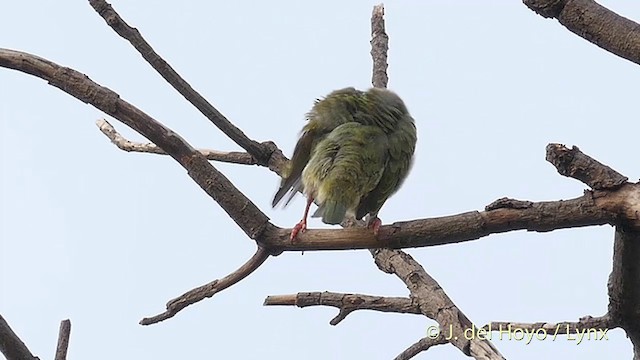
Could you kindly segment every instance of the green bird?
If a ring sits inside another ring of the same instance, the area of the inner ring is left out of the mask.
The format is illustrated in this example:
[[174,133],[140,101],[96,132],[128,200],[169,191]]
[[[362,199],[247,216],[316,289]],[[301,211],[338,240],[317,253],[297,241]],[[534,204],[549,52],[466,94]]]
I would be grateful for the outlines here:
[[315,201],[319,207],[312,217],[322,217],[323,222],[329,224],[340,224],[346,216],[360,220],[368,214],[367,223],[377,237],[381,221],[377,215],[383,204],[401,186],[411,167],[417,136],[414,121],[401,98],[387,89],[372,88],[365,92],[351,87],[332,92],[323,99],[316,100],[312,108],[307,114],[307,123],[303,128],[288,167],[272,203],[274,207],[289,193],[285,207],[299,190],[308,196],[303,218],[292,230],[290,239],[294,241],[298,233],[306,231],[309,206]]

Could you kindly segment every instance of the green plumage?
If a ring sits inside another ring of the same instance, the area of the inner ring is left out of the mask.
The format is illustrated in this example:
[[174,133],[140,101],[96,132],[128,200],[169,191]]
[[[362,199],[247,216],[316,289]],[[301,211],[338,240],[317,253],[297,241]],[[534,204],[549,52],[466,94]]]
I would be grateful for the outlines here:
[[[287,204],[299,189],[320,206],[313,216],[322,216],[323,223],[338,224],[347,216],[360,219],[369,213],[371,219],[377,219],[378,212],[386,200],[399,188],[409,171],[417,139],[415,124],[402,100],[394,93],[385,89],[373,88],[365,92],[348,87],[331,93],[321,100],[317,100],[307,116],[308,122],[303,128],[284,179],[273,200],[274,207],[286,194],[290,194]],[[306,226],[306,215],[302,222]]]

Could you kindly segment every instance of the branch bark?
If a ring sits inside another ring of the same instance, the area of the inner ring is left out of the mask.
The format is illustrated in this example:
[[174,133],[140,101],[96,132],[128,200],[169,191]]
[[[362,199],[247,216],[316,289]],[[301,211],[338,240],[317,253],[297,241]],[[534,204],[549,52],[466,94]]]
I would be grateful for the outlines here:
[[7,360],[39,360],[39,358],[33,355],[29,350],[24,343],[11,328],[4,318],[0,314],[0,352],[5,356]]
[[61,321],[57,345],[56,352],[54,359],[57,360],[66,360],[70,337],[71,323],[69,319]]
[[489,235],[517,230],[524,230],[540,232],[547,232],[557,229],[609,224],[615,223],[620,202],[627,196],[640,196],[640,186],[628,185],[616,191],[596,192],[587,191],[583,196],[574,199],[545,202],[530,202],[530,207],[518,208],[497,208],[487,211],[472,211],[455,215],[399,222],[382,226],[376,239],[370,230],[359,228],[351,228],[339,230],[329,229],[308,229],[292,244],[289,239],[289,229],[268,228],[262,244],[279,251],[339,250],[373,248],[405,248],[434,246],[476,240]]
[[634,359],[640,359],[640,241],[640,233],[622,224],[616,227],[614,242],[613,267],[608,284],[609,302],[608,311],[613,321],[622,327],[633,344],[634,354]]
[[563,145],[553,143],[546,146],[546,160],[556,167],[556,168],[561,175],[579,180],[595,190],[601,190],[614,189],[618,188],[627,182],[628,178],[609,167],[601,163],[585,154],[576,146],[569,149]]
[[545,18],[555,18],[570,31],[605,50],[640,65],[640,25],[633,21],[615,13],[592,0],[523,0],[524,4],[532,10]]
[[393,359],[396,360],[407,360],[412,358],[416,356],[420,353],[429,349],[434,346],[448,343],[444,336],[441,332],[436,338],[426,337],[421,339],[409,347]]
[[383,249],[370,250],[374,257],[376,265],[384,272],[398,276],[406,285],[410,292],[412,300],[417,302],[422,314],[438,322],[441,329],[451,329],[452,334],[458,334],[448,340],[467,356],[471,356],[477,359],[505,359],[488,339],[475,338],[469,339],[463,336],[465,330],[475,327],[467,317],[452,301],[437,282],[426,272],[422,266],[409,255],[399,250]]
[[302,308],[312,306],[328,306],[340,309],[339,314],[330,321],[330,325],[336,325],[346,318],[351,312],[358,310],[371,310],[385,312],[421,314],[418,304],[408,298],[398,297],[387,297],[358,294],[349,294],[329,292],[301,292],[296,294],[268,296],[265,300],[263,305],[268,306],[296,306]]

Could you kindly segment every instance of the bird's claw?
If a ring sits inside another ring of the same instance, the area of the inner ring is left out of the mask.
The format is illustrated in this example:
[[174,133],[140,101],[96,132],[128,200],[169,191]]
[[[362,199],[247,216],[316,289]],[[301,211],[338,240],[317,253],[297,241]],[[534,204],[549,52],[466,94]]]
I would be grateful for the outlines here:
[[307,226],[306,221],[303,220],[294,226],[291,232],[290,239],[291,242],[294,243],[297,237],[298,233],[302,233],[306,230]]
[[368,226],[369,229],[370,227],[373,231],[374,236],[377,237],[379,233],[379,230],[382,224],[381,220],[377,217],[371,221]]

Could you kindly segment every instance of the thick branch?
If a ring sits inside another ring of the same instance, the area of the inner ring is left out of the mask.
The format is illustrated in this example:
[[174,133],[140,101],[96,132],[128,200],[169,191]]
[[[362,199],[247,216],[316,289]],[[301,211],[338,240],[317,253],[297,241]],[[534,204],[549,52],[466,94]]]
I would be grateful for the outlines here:
[[131,43],[151,66],[189,102],[192,104],[225,134],[257,159],[262,164],[266,166],[269,162],[274,149],[263,145],[249,138],[216,109],[202,96],[196,91],[159,55],[153,49],[150,45],[141,35],[137,29],[130,27],[106,1],[100,0],[90,0],[89,3],[116,33]]
[[451,329],[452,334],[457,334],[448,340],[466,355],[479,359],[504,359],[498,350],[486,339],[475,338],[469,339],[463,335],[466,330],[474,326],[464,313],[460,311],[436,281],[426,272],[422,266],[409,255],[399,250],[383,249],[371,250],[377,266],[384,272],[398,276],[406,285],[411,293],[411,298],[417,302],[422,314],[438,322],[441,329]]
[[570,149],[560,144],[548,144],[546,148],[546,160],[553,164],[561,175],[576,179],[584,183],[595,190],[615,189],[626,183],[628,178],[622,175],[616,171],[592,158],[580,151],[578,147],[574,146]]
[[371,310],[385,312],[420,314],[420,310],[417,304],[408,298],[398,297],[387,297],[356,294],[350,294],[327,292],[301,292],[296,294],[268,296],[264,302],[264,306],[275,306],[279,305],[292,306],[296,306],[302,308],[310,306],[328,306],[340,309],[339,314],[329,322],[332,325],[336,325],[343,320],[347,315],[356,310]]
[[39,360],[39,358],[34,356],[29,350],[21,339],[16,335],[4,318],[0,314],[0,352],[4,355],[7,360]]
[[608,281],[609,303],[609,314],[614,322],[619,324],[625,331],[633,344],[634,350],[634,359],[640,359],[640,244],[640,232],[621,225],[616,227],[614,243],[613,268]]
[[524,4],[537,13],[546,18],[555,18],[570,31],[590,42],[610,52],[640,65],[640,25],[633,21],[621,16],[591,0],[523,0]]
[[70,336],[71,326],[70,320],[69,319],[61,321],[56,351],[55,355],[54,360],[66,360]]
[[164,150],[186,169],[191,178],[210,196],[219,204],[250,238],[256,239],[260,237],[264,229],[270,226],[269,219],[221,173],[216,169],[196,150],[177,134],[131,104],[121,99],[117,93],[92,81],[85,75],[42,58],[26,53],[0,48],[0,66],[20,71],[46,80],[52,85],[112,116],[144,136]]
[[263,264],[270,254],[268,250],[259,246],[256,252],[248,261],[235,271],[220,279],[217,279],[209,283],[193,289],[178,297],[168,302],[166,306],[166,311],[158,315],[151,317],[142,319],[140,322],[141,325],[149,325],[163,321],[174,316],[180,311],[188,306],[210,297],[223,290],[239,282],[250,274]]
[[291,243],[289,239],[290,230],[273,228],[266,231],[263,245],[282,251],[338,250],[372,248],[378,247],[393,248],[425,247],[462,242],[479,239],[488,235],[517,230],[544,232],[565,228],[610,224],[615,224],[617,207],[624,198],[631,195],[640,197],[640,186],[628,185],[614,192],[587,192],[581,197],[569,200],[545,202],[531,202],[529,207],[509,208],[495,208],[489,211],[473,211],[460,214],[435,218],[398,222],[380,227],[379,237],[374,237],[370,230],[359,228],[350,228],[341,230],[309,229],[299,236],[295,243]]

